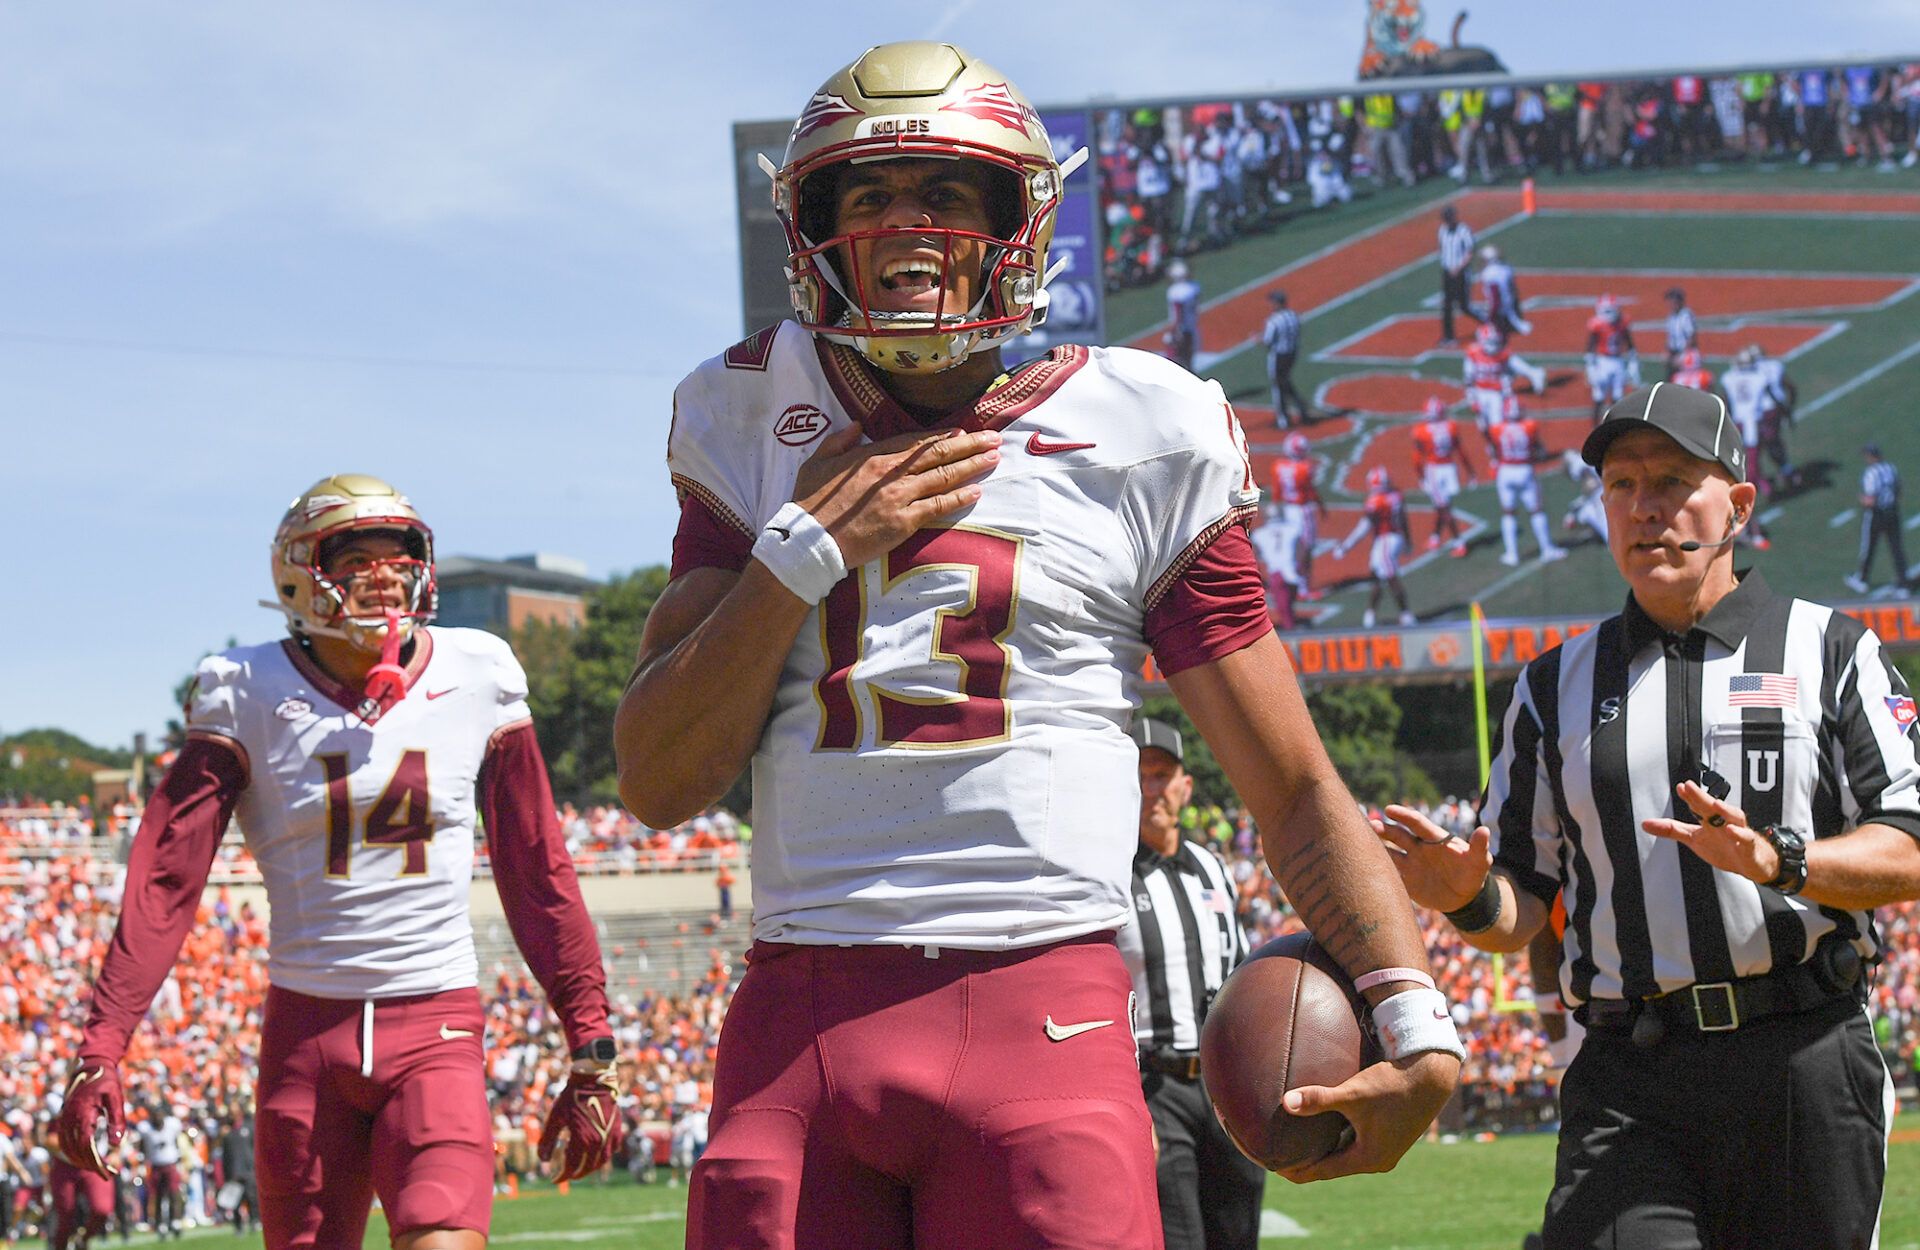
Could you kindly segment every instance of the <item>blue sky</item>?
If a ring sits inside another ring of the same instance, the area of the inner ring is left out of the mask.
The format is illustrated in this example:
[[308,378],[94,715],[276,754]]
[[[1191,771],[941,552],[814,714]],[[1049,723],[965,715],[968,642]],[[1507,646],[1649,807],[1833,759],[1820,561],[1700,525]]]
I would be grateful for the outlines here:
[[[369,3],[44,4],[0,2],[0,415],[8,480],[0,626],[0,732],[52,723],[109,744],[165,724],[171,686],[207,649],[280,632],[267,609],[267,540],[286,500],[325,472],[374,471],[403,486],[435,527],[443,554],[568,553],[602,574],[666,559],[676,513],[662,458],[671,389],[681,374],[740,335],[729,127],[734,120],[792,115],[824,77],[872,42],[944,36],[989,59],[1044,105],[1107,95],[1171,95],[1321,85],[1350,78],[1360,47],[1362,0],[1225,0],[1199,21],[1172,4],[1071,0],[1034,5],[837,3],[806,23],[800,5],[749,0],[727,5]],[[1465,38],[1493,46],[1517,73],[1920,52],[1920,5],[1911,1],[1619,0],[1611,5],[1475,0]],[[1432,25],[1443,29],[1459,6],[1431,4]]]

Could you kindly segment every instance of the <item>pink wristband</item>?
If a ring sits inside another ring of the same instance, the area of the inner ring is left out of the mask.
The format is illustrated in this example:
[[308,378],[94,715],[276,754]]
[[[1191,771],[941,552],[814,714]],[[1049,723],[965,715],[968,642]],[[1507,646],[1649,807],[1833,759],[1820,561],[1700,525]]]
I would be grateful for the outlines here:
[[1354,987],[1356,991],[1364,991],[1377,985],[1400,981],[1410,982],[1427,989],[1437,988],[1431,976],[1425,972],[1416,969],[1403,967],[1390,967],[1373,971],[1363,975],[1355,980]]

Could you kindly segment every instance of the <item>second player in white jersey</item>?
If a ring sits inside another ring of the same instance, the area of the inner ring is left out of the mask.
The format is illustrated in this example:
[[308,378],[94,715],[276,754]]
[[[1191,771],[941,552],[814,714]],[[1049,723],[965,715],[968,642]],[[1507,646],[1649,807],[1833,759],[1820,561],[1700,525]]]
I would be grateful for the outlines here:
[[427,627],[418,631],[408,674],[413,693],[368,724],[360,714],[361,697],[327,675],[296,639],[230,650],[202,661],[187,712],[188,734],[231,744],[249,770],[234,812],[269,892],[271,980],[279,986],[322,997],[393,997],[475,985],[479,979],[468,907],[476,831],[476,785],[495,735],[529,723],[526,679],[506,642],[484,631]]

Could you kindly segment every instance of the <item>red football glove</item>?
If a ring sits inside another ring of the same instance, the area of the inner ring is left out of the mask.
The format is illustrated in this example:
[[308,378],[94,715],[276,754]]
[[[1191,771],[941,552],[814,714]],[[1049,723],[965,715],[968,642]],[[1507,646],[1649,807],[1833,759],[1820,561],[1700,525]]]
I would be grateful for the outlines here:
[[111,1178],[116,1170],[100,1153],[98,1139],[103,1115],[108,1148],[118,1146],[126,1132],[123,1097],[116,1065],[84,1057],[68,1085],[57,1125],[57,1138],[61,1153],[78,1167]]
[[564,1137],[561,1166],[552,1178],[557,1183],[583,1178],[605,1166],[611,1158],[621,1117],[617,1105],[619,1077],[612,1062],[575,1061],[568,1080],[552,1104],[542,1130],[538,1156],[543,1163],[551,1160]]

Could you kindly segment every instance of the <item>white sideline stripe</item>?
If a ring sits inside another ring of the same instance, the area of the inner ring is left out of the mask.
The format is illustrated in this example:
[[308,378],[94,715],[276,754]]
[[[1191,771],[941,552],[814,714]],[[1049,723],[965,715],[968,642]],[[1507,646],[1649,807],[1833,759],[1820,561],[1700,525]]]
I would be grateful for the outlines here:
[[1920,528],[1920,512],[1905,519],[1903,528],[1910,531]]
[[1258,1234],[1259,1240],[1278,1239],[1295,1239],[1306,1238],[1311,1235],[1309,1230],[1287,1215],[1271,1208],[1263,1208],[1260,1215]]
[[1783,514],[1785,510],[1783,506],[1776,505],[1762,512],[1757,518],[1762,525],[1770,524]]
[[1863,386],[1867,385],[1916,355],[1920,355],[1920,340],[1916,340],[1905,348],[1884,360],[1872,368],[1829,392],[1796,412],[1796,419],[1803,419],[1814,415]]
[[1857,510],[1849,508],[1838,513],[1831,517],[1828,522],[1829,528],[1840,528],[1853,519],[1857,514]]

